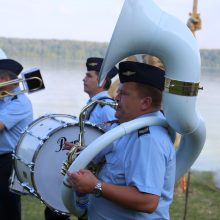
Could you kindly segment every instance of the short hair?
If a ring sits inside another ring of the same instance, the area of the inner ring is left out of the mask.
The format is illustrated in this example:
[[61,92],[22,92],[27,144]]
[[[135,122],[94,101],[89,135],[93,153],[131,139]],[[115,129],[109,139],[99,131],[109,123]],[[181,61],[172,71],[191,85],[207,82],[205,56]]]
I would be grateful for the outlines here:
[[0,76],[9,76],[9,77],[11,80],[16,79],[18,78],[16,74],[14,72],[7,70],[0,70]]
[[[11,81],[12,80],[18,79],[18,75],[17,77],[16,73],[13,72],[8,70],[0,70],[0,77],[3,77],[1,76],[5,77],[9,77]],[[16,87],[20,84],[18,83],[15,83],[13,84],[15,88]]]
[[159,110],[161,109],[162,99],[162,91],[160,91],[160,90],[149,85],[140,83],[136,83],[136,87],[141,98],[145,97],[150,96],[152,100],[152,105],[153,107],[158,109]]
[[111,86],[112,80],[108,77],[106,77],[105,82],[106,80],[105,87],[104,85],[105,90],[109,90],[110,86]]
[[[110,88],[112,81],[110,77],[109,79],[108,75],[105,79],[105,82],[104,89],[107,90]],[[95,72],[97,76],[98,77],[99,77],[99,73],[100,72],[96,71]]]

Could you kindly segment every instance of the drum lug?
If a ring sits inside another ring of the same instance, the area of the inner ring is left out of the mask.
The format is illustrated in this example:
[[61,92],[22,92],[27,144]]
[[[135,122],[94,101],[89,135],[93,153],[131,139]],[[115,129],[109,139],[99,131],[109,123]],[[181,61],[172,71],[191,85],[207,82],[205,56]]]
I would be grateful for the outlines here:
[[31,162],[32,163],[28,163],[20,158],[20,157],[13,153],[12,155],[14,159],[18,160],[16,161],[21,161],[24,165],[30,168],[31,172],[33,172],[33,170],[35,163]]
[[32,163],[26,164],[30,169],[30,170],[33,174],[34,170],[34,167],[35,163],[31,162]]
[[45,141],[49,139],[49,136],[47,136],[43,138],[37,137],[36,137],[39,141],[40,139],[40,146],[42,146],[45,142]]
[[47,136],[41,140],[43,140],[43,142],[44,142],[49,139],[49,136]]
[[12,154],[12,158],[17,160],[21,160],[21,158],[17,157],[15,153],[13,152]]
[[22,182],[21,185],[24,189],[28,191],[28,192],[36,197],[38,197],[34,189],[27,184],[29,183]]
[[27,132],[29,128],[29,126],[26,126],[25,128],[21,130],[21,134],[23,134]]
[[29,193],[37,198],[43,203],[47,205],[39,194],[37,194],[35,190],[31,187],[30,187],[28,183],[24,182],[21,183],[21,184],[23,188],[29,192]]
[[13,152],[12,156],[14,160],[20,161],[24,163],[24,161],[18,156],[14,153]]

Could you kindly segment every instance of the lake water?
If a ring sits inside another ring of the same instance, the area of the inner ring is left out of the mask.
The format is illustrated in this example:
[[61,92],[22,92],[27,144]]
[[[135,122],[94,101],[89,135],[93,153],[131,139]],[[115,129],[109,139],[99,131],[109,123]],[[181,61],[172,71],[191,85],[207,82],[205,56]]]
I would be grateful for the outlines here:
[[[86,70],[82,67],[78,67],[58,69],[53,67],[41,68],[41,72],[45,83],[46,89],[29,95],[34,107],[34,115],[35,119],[48,113],[54,113],[71,114],[77,116],[79,115],[80,111],[87,101],[88,97],[83,91],[83,85],[82,80]],[[207,137],[205,145],[199,157],[193,165],[191,169],[203,171],[220,171],[220,136],[218,132],[220,131],[220,71],[215,69],[207,69],[202,72],[200,85],[204,87],[204,90],[200,90],[197,101],[197,109],[201,114],[205,121],[207,130]],[[29,65],[24,68],[27,69]]]

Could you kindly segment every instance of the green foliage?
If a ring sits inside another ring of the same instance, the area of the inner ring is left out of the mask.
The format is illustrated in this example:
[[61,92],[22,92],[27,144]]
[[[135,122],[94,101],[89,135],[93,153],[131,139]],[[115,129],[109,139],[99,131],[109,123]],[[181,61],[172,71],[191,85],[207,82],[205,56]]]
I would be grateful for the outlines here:
[[[19,60],[22,63],[26,63],[33,64],[36,66],[45,66],[49,64],[56,67],[63,66],[72,66],[76,64],[80,65],[84,65],[84,61],[85,61],[87,57],[94,56],[104,57],[108,44],[104,43],[82,41],[66,40],[52,40],[22,39],[4,38],[0,38],[0,46],[6,53],[8,57]],[[201,59],[202,67],[207,68],[207,67],[218,68],[220,67],[220,49],[201,49]]]
[[22,196],[22,220],[39,220],[44,219],[44,207],[45,207],[37,198],[30,196]]
[[68,66],[76,64],[84,63],[88,56],[96,56],[103,57],[105,53],[107,47],[107,43],[101,43],[81,41],[59,40],[45,40],[23,39],[0,38],[0,46],[6,53],[8,57],[14,59],[18,60],[22,63],[33,63],[37,66],[45,66],[49,64],[59,66]]
[[[22,196],[22,220],[44,220],[44,213],[45,205],[36,198],[32,196],[28,196],[28,195],[26,196]],[[77,220],[77,218],[73,216],[71,216],[71,220]]]

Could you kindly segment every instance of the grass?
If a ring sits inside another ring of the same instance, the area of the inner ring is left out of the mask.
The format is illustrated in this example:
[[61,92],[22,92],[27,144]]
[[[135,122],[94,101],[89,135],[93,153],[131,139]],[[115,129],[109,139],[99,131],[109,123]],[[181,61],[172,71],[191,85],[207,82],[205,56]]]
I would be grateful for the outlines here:
[[[190,220],[220,220],[220,190],[216,188],[213,180],[214,178],[214,174],[210,172],[191,172],[190,184],[189,189],[188,197],[187,214],[185,219]],[[171,210],[170,211],[172,220],[176,220],[183,219],[184,213],[185,202],[186,194],[176,187],[175,192],[174,200],[171,206]]]
[[[188,202],[186,220],[220,220],[220,190],[216,188],[213,179],[213,173],[209,172],[191,172],[190,178],[190,184],[188,196]],[[45,205],[41,203],[38,199],[30,196],[22,196],[22,220],[44,220],[44,211]],[[176,185],[175,191],[174,200],[171,206],[170,212],[171,220],[182,220],[184,215],[185,199],[185,192],[183,192],[182,188]],[[74,220],[77,218],[72,217],[72,220]]]
[[44,208],[45,206],[36,198],[31,196],[25,195],[27,196],[22,196],[22,220],[39,220],[44,219]]
[[[27,196],[22,196],[22,220],[44,220],[44,213],[45,205],[36,198],[35,197],[26,195]],[[73,216],[71,216],[71,220],[75,220],[78,219]]]

